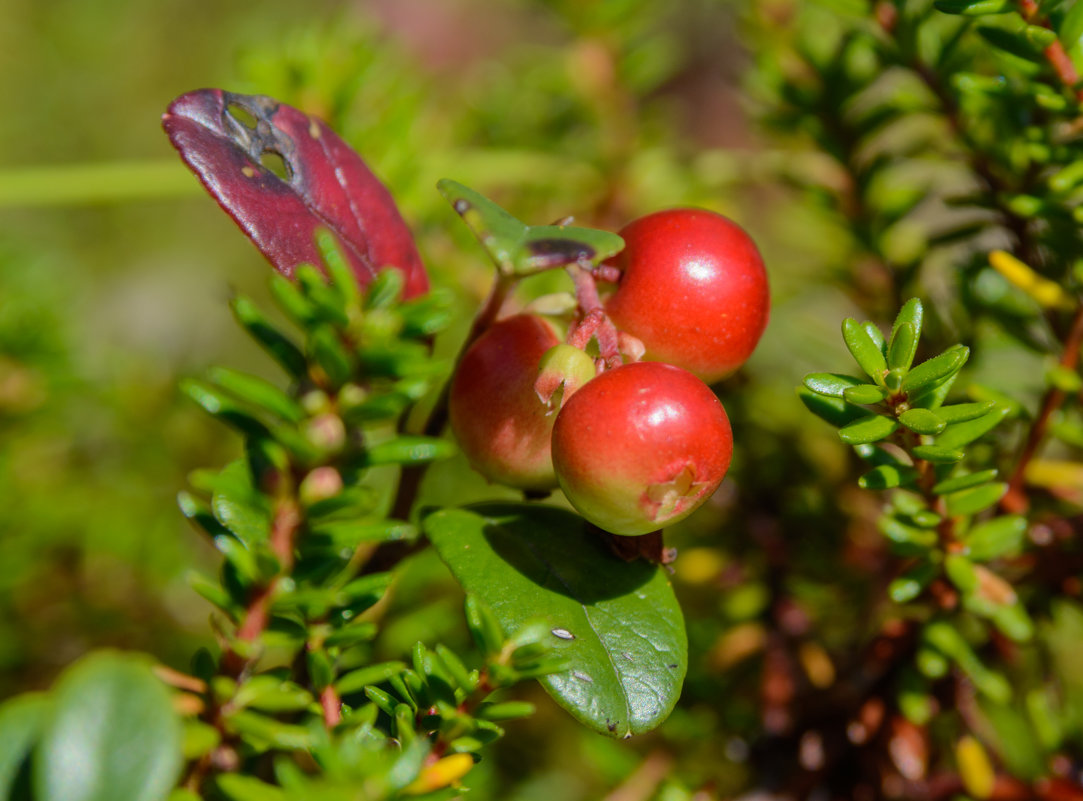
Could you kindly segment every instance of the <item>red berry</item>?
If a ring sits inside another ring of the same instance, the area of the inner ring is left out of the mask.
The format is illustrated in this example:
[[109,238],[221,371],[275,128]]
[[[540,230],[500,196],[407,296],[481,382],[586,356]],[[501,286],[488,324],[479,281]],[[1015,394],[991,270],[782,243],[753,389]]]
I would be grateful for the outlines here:
[[550,489],[556,486],[550,451],[550,436],[555,416],[538,396],[534,387],[542,355],[561,342],[552,326],[542,318],[530,315],[516,315],[495,323],[466,352],[457,368],[451,386],[449,400],[450,423],[461,450],[474,468],[491,481],[524,489]]
[[605,306],[615,326],[641,339],[646,348],[646,358],[681,366],[708,382],[717,381],[738,369],[750,357],[767,324],[770,303],[767,278],[762,259],[754,243],[738,225],[721,215],[701,209],[682,208],[657,212],[632,221],[620,233],[627,247],[610,262],[623,272],[618,287]]
[[624,365],[601,374],[574,393],[558,415],[552,434],[552,455],[558,481],[573,506],[589,521],[617,535],[642,535],[682,519],[701,505],[719,485],[727,470],[732,456],[732,432],[723,405],[704,383],[685,370],[659,362],[641,362]]

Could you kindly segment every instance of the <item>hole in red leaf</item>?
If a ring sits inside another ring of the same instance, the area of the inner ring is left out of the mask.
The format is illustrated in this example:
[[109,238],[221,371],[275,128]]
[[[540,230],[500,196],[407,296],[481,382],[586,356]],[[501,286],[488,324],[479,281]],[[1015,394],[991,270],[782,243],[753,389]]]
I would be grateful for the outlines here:
[[236,121],[245,127],[251,130],[255,130],[257,123],[257,119],[247,110],[236,104],[231,104],[226,107],[226,112]]
[[290,174],[288,166],[280,154],[274,151],[267,150],[262,153],[260,157],[261,165],[272,172],[278,177],[284,181],[290,181]]

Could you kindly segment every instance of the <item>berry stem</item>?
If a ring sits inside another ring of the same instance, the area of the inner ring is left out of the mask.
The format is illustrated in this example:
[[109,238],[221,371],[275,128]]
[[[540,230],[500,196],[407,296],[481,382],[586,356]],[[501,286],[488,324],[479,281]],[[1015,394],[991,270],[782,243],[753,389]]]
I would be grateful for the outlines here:
[[594,275],[589,266],[581,263],[568,266],[567,270],[574,283],[580,318],[576,325],[569,332],[568,343],[581,348],[585,346],[592,336],[597,340],[600,356],[606,368],[610,369],[620,366],[622,362],[619,349],[619,339],[616,328],[606,313],[599,297]]

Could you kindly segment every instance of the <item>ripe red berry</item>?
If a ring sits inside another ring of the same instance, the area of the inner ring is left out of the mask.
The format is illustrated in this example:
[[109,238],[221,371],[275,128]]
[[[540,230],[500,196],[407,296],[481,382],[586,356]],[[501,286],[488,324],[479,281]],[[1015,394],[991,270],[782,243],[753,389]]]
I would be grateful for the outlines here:
[[732,432],[723,405],[704,383],[684,369],[657,362],[640,362],[621,366],[599,375],[576,392],[559,412],[552,434],[552,455],[558,481],[573,506],[588,520],[617,535],[643,535],[686,517],[707,499],[724,477],[732,456]]
[[495,323],[467,350],[458,366],[450,388],[449,405],[450,423],[461,450],[474,468],[491,481],[524,489],[550,489],[556,486],[550,452],[550,436],[555,416],[538,396],[534,387],[542,355],[561,342],[552,326],[542,318],[530,315],[516,315]]
[[627,247],[610,262],[623,272],[618,287],[605,306],[615,326],[641,339],[646,348],[646,358],[681,366],[710,383],[733,373],[750,357],[767,324],[770,303],[767,278],[762,259],[754,243],[738,225],[720,214],[700,209],[682,208],[657,212],[634,220],[620,232]]

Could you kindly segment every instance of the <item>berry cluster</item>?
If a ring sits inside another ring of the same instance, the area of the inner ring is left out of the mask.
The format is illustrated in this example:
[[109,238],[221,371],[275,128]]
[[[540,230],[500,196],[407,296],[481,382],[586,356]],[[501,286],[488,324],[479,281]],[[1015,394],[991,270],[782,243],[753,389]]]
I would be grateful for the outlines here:
[[[563,342],[554,324],[536,314],[518,314],[493,323],[461,358],[450,388],[449,413],[453,430],[468,461],[489,480],[536,493],[559,487],[585,519],[616,535],[643,535],[688,516],[710,496],[726,474],[732,455],[732,431],[723,406],[706,384],[730,375],[749,358],[767,323],[769,299],[766,275],[756,246],[740,227],[721,215],[698,209],[674,209],[651,214],[633,221],[620,232],[626,246],[616,257],[594,269],[571,266],[578,296],[578,314]],[[614,282],[614,290],[602,300],[594,280]]]

